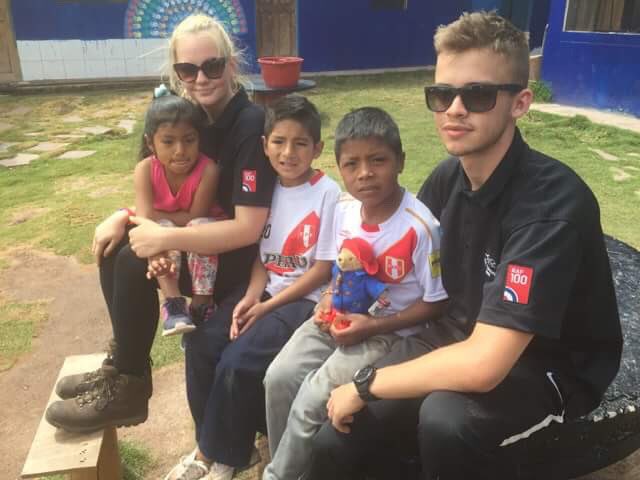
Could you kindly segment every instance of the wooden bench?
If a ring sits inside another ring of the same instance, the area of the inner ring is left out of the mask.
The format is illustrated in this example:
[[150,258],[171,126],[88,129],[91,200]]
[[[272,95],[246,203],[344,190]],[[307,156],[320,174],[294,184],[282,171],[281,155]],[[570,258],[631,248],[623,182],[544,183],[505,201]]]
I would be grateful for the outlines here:
[[[114,427],[87,434],[70,433],[50,425],[43,415],[41,419],[21,474],[21,478],[31,478],[54,474],[68,474],[72,480],[117,480],[122,478],[116,431]],[[67,356],[56,382],[63,376],[94,370],[100,367],[105,354]],[[47,406],[59,399],[54,390],[51,394]]]

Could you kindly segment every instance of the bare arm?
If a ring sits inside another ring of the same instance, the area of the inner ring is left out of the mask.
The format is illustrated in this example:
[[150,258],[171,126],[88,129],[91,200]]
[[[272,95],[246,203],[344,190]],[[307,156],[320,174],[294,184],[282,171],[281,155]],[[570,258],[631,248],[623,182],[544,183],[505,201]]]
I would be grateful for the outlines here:
[[134,181],[135,199],[136,215],[146,218],[150,218],[157,221],[160,217],[156,217],[154,214],[155,212],[153,208],[153,189],[151,179],[151,159],[147,157],[139,162],[134,169]]
[[420,397],[437,390],[447,390],[461,392],[487,392],[492,390],[506,377],[533,337],[532,334],[478,322],[471,336],[464,341],[440,348],[411,361],[381,369],[376,376],[371,389],[373,394],[382,398],[405,398]]
[[390,333],[403,328],[407,328],[425,323],[426,321],[438,319],[444,312],[447,304],[447,300],[436,302],[426,302],[420,299],[401,311],[387,316],[373,316],[362,314],[348,314],[343,317],[352,323],[348,327],[341,329],[332,326],[331,333],[338,344],[347,345],[358,343],[365,339],[375,335]]
[[129,215],[127,211],[121,210],[115,212],[104,220],[96,227],[92,243],[92,252],[95,258],[97,265],[100,265],[102,258],[110,255],[115,247],[125,235],[126,227],[129,220]]
[[139,257],[148,257],[161,252],[174,249],[193,252],[206,255],[223,253],[253,244],[257,242],[265,225],[269,210],[268,207],[236,206],[234,219],[180,228],[169,228],[161,227],[153,222],[132,216],[131,221],[139,226],[130,231],[129,235],[131,247]]
[[[488,392],[497,386],[507,375],[533,338],[532,334],[478,322],[472,334],[467,340],[437,349],[414,360],[380,369],[370,387],[370,392],[379,398],[396,399],[421,397],[438,390],[444,390],[460,392]],[[346,433],[350,430],[348,424],[353,421],[353,414],[363,408],[365,404],[358,394],[352,382],[333,389],[327,407],[333,426],[340,431]]]
[[198,188],[195,193],[189,213],[192,218],[207,217],[217,196],[218,185],[220,172],[219,168],[213,161],[209,160],[206,164]]
[[268,274],[258,254],[255,259],[253,265],[249,284],[245,296],[247,296],[259,300],[261,297],[266,287],[268,280]]
[[[292,284],[274,296],[264,302],[260,302],[258,297],[256,297],[257,290],[250,292],[248,291],[253,288],[250,286],[245,296],[239,304],[243,303],[243,307],[237,307],[234,311],[234,322],[237,326],[237,331],[233,331],[233,325],[231,335],[232,339],[243,333],[247,330],[257,321],[268,313],[283,305],[297,300],[303,297],[325,283],[326,283],[330,276],[332,261],[317,261],[313,266]],[[252,302],[245,315],[242,315],[241,309]],[[266,271],[261,261],[260,263],[261,267],[264,271],[265,275],[265,287],[266,285]],[[254,273],[256,270],[256,265],[254,264]]]
[[287,288],[281,291],[265,303],[269,310],[273,310],[283,305],[299,299],[312,292],[316,289],[329,281],[331,274],[332,261],[316,261],[314,265],[297,280]]

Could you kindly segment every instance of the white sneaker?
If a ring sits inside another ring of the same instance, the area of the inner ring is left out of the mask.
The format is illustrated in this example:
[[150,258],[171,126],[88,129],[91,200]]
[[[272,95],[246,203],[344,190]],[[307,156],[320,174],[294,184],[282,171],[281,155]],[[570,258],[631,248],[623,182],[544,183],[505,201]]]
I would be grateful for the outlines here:
[[[200,478],[205,478],[209,471],[209,467],[204,463],[195,459],[197,451],[197,446],[191,453],[185,456],[181,457],[180,461],[178,462],[164,478],[164,480],[196,480]],[[190,470],[189,474],[187,476],[187,470]],[[201,472],[200,476],[197,475]]]
[[206,480],[231,480],[233,476],[234,472],[234,467],[220,463],[214,462],[211,466],[209,471],[209,475]]

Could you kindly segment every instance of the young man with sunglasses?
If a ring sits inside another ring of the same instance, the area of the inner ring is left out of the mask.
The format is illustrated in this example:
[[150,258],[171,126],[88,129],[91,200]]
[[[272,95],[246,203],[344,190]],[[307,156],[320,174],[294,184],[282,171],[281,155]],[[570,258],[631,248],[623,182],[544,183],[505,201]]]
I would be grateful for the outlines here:
[[[380,455],[408,446],[419,449],[424,479],[524,479],[522,465],[509,448],[552,423],[581,416],[597,406],[619,367],[622,339],[613,284],[596,199],[588,187],[569,167],[530,148],[522,138],[515,121],[527,113],[533,95],[527,87],[529,48],[526,35],[494,13],[475,12],[438,29],[434,39],[437,58],[435,85],[425,88],[427,107],[434,112],[438,132],[451,157],[440,164],[425,182],[418,196],[440,220],[443,234],[440,259],[444,285],[450,298],[447,314],[419,334],[398,343],[386,358],[355,373],[353,382],[334,389],[327,405],[332,424],[326,423],[314,439],[315,457],[309,478],[355,478]],[[378,478],[397,478],[395,471]]]

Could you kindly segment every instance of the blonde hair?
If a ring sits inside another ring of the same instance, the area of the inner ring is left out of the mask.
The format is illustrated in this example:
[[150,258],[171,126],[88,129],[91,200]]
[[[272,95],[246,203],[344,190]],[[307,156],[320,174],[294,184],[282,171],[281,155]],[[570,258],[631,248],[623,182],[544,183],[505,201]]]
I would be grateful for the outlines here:
[[232,87],[233,91],[248,83],[241,70],[245,63],[244,53],[236,47],[235,43],[225,29],[224,25],[217,20],[207,15],[201,14],[195,14],[187,17],[177,25],[172,34],[169,41],[169,64],[166,69],[166,76],[168,76],[171,88],[180,95],[184,97],[188,97],[183,87],[181,82],[173,69],[173,64],[177,62],[176,52],[178,40],[188,35],[204,33],[210,37],[214,43],[220,55],[227,59],[227,68],[232,61],[235,68],[235,72],[232,78]]
[[511,66],[513,82],[527,87],[529,75],[529,54],[528,35],[516,27],[510,22],[493,11],[489,12],[480,11],[471,13],[465,12],[455,21],[447,25],[441,25],[437,28],[434,38],[434,45],[437,56],[444,52],[460,53],[473,49],[488,49],[503,56]]

